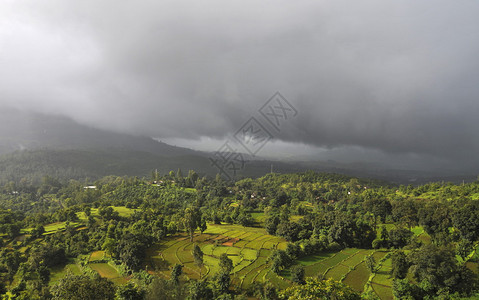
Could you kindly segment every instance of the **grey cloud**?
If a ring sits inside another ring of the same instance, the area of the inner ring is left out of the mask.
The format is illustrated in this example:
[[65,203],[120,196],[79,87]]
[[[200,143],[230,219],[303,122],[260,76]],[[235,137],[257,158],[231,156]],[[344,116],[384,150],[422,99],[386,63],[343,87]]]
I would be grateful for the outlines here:
[[193,139],[200,137],[223,138],[237,130],[278,89],[301,113],[276,135],[276,139],[326,148],[357,147],[390,153],[412,153],[472,161],[479,148],[479,84],[479,38],[477,13],[479,5],[476,1],[453,2],[449,1],[369,1],[296,2],[284,1],[177,1],[76,1],[19,1],[0,4],[0,100],[3,105],[67,115],[81,122],[104,128],[149,135],[162,138]]

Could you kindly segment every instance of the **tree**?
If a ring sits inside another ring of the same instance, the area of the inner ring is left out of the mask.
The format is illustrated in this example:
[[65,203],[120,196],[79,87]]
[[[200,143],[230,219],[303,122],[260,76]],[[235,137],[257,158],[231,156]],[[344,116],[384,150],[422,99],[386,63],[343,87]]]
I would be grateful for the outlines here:
[[458,255],[465,261],[466,259],[469,255],[474,249],[474,244],[469,240],[465,239],[462,239],[457,243],[456,248],[456,254]]
[[37,269],[37,271],[40,281],[43,283],[41,284],[47,285],[50,280],[50,269],[47,267],[43,265]]
[[188,232],[190,239],[191,243],[193,240],[194,232],[198,226],[201,221],[201,216],[197,208],[195,207],[190,207],[185,209],[184,216],[184,223],[185,227]]
[[245,227],[250,226],[255,222],[250,214],[243,211],[238,215],[237,220],[237,222],[241,225]]
[[386,247],[388,247],[389,241],[389,234],[385,226],[382,226],[381,229],[381,235],[382,245]]
[[50,289],[54,300],[56,299],[61,300],[65,299],[76,300],[106,300],[115,298],[115,289],[114,284],[106,279],[99,276],[95,278],[91,278],[85,275],[76,275],[68,274],[63,278]]
[[411,264],[411,271],[414,278],[422,290],[429,295],[434,295],[440,290],[447,290],[452,293],[457,292],[462,295],[468,295],[474,290],[477,285],[477,281],[476,277],[472,271],[462,264],[458,264],[454,254],[449,248],[440,247],[430,244],[412,252],[408,257]]
[[38,224],[31,232],[32,237],[36,238],[40,238],[43,234],[45,231],[44,227],[40,224]]
[[417,224],[418,220],[417,214],[418,208],[416,204],[413,200],[408,199],[406,200],[397,201],[393,202],[392,217],[395,222],[400,222],[404,224],[409,228]]
[[451,226],[450,215],[450,208],[446,204],[438,202],[430,202],[423,208],[419,209],[418,214],[419,220],[419,224],[423,226],[424,230],[429,234],[435,243],[440,244],[444,244],[446,240],[449,235],[449,227]]
[[132,270],[137,271],[140,269],[145,256],[145,252],[147,244],[142,238],[142,236],[135,235],[128,232],[120,241],[116,246],[115,251],[115,256],[119,258]]
[[217,274],[216,275],[214,279],[214,280],[217,291],[218,289],[219,294],[227,293],[229,289],[231,280],[230,277],[229,273],[221,272]]
[[476,201],[465,205],[454,212],[452,219],[454,227],[458,229],[462,238],[471,241],[477,241],[479,238],[479,203]]
[[351,288],[340,282],[330,279],[323,281],[316,278],[309,277],[311,278],[307,278],[304,285],[294,285],[280,292],[280,299],[294,300],[299,299],[330,299],[353,300],[360,300],[361,298],[360,294],[351,289]]
[[174,282],[177,286],[179,283],[179,279],[182,273],[182,271],[183,265],[177,264],[175,264],[171,272],[171,278],[172,282]]
[[397,299],[412,299],[410,300],[418,299],[422,299],[424,298],[424,294],[423,292],[418,286],[411,283],[406,279],[396,279],[394,280],[393,281],[393,294],[396,300]]
[[7,224],[5,225],[4,226],[4,231],[8,236],[8,237],[13,239],[14,238],[20,234],[20,226],[19,226],[15,224]]
[[206,281],[191,281],[188,286],[189,293],[188,300],[207,300],[212,299],[214,298],[213,291],[209,287]]
[[0,282],[0,295],[2,295],[6,293],[7,291],[5,284],[2,282]]
[[406,277],[409,267],[405,253],[402,251],[394,251],[392,255],[392,265],[391,274],[394,278],[398,279],[402,279]]
[[233,264],[232,260],[228,257],[226,253],[222,253],[220,256],[219,267],[220,265],[221,271],[221,272],[229,274],[233,269]]
[[376,271],[376,263],[375,259],[371,253],[370,255],[366,256],[365,260],[366,266],[370,272],[375,273]]
[[123,285],[119,285],[116,292],[116,299],[119,300],[141,300],[145,299],[145,290],[137,286],[130,282],[126,283],[128,284]]
[[201,234],[202,233],[203,235],[203,233],[207,228],[207,223],[205,219],[206,218],[201,218],[201,222],[199,226]]
[[413,232],[406,228],[394,228],[396,229],[391,229],[389,232],[389,243],[391,247],[398,249],[402,248],[407,245],[410,244],[412,236],[413,236]]
[[203,258],[204,253],[202,251],[198,245],[196,243],[193,248],[192,253],[195,263],[199,268],[200,270],[200,280],[201,278],[202,268],[204,263]]
[[265,220],[264,226],[268,233],[275,236],[277,228],[280,222],[280,219],[278,215],[276,214],[269,217]]
[[[367,211],[372,212],[375,216],[376,217],[380,217],[384,221],[388,215],[390,215],[392,210],[392,206],[390,202],[386,199],[376,199],[372,200],[368,200],[364,202],[364,206]],[[374,221],[377,222],[377,220]]]
[[300,265],[296,265],[291,268],[291,280],[296,283],[300,284],[304,284],[305,283],[304,280],[305,272],[304,268]]
[[292,258],[292,259],[296,259],[300,257],[302,253],[302,251],[301,246],[295,243],[288,243],[286,248],[285,250],[288,256]]
[[278,274],[285,268],[289,267],[290,266],[292,262],[291,258],[287,255],[285,251],[281,250],[275,250],[272,254],[269,259],[271,262],[271,267],[272,271]]
[[188,292],[185,288],[185,286],[180,285],[170,280],[165,280],[156,276],[148,286],[147,291],[145,299],[148,300],[155,300],[159,299],[166,300],[182,300],[187,298]]

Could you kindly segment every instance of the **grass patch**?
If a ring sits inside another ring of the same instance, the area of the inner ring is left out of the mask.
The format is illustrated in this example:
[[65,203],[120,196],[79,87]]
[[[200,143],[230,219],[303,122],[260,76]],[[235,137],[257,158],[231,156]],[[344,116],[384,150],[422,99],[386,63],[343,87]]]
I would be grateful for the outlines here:
[[385,256],[388,252],[382,251],[375,251],[373,254],[373,256],[376,261],[377,262]]
[[372,250],[362,250],[342,262],[342,264],[352,267],[353,267],[362,262],[365,258],[365,257],[371,253],[372,253]]
[[345,266],[341,265],[337,265],[332,268],[325,274],[325,278],[332,278],[339,281],[343,276],[349,272],[349,268]]
[[251,261],[246,260],[242,260],[238,263],[240,264],[234,265],[234,267],[232,273],[236,273],[239,272],[246,267],[251,264]]
[[270,282],[274,285],[282,289],[284,289],[291,286],[291,283],[287,281],[282,279],[273,272],[270,269],[267,274],[264,276],[265,280],[265,281]]
[[301,265],[306,266],[312,265],[324,260],[325,259],[330,257],[335,253],[333,252],[328,252],[324,253],[313,255],[308,256],[298,259],[298,261]]
[[103,251],[95,251],[90,255],[89,262],[93,262],[101,260],[103,260],[105,256],[105,252]]
[[339,252],[335,255],[321,262],[329,267],[333,267],[344,260],[349,257],[349,255],[342,252]]
[[[57,222],[53,223],[44,225],[45,232],[44,235],[48,235],[53,234],[57,232],[65,230],[66,224],[68,222]],[[80,225],[80,224],[75,222],[69,222],[69,225],[75,227],[81,226]],[[23,231],[29,233],[32,229],[33,228],[28,228]]]
[[386,300],[393,299],[392,290],[392,288],[390,287],[380,285],[373,283],[371,285],[374,291],[378,296],[381,300]]
[[392,278],[390,278],[390,274],[388,272],[384,272],[378,271],[373,278],[372,282],[378,284],[389,286],[393,285],[392,284]]
[[423,227],[421,226],[416,226],[411,229],[411,231],[415,234],[413,235],[417,236],[421,235],[424,231]]
[[263,270],[268,269],[268,265],[264,264],[263,264],[252,270],[248,273],[246,275],[243,281],[242,288],[246,288],[255,281],[255,279]]
[[55,267],[51,269],[51,275],[49,285],[53,285],[54,284],[64,277],[68,272],[70,272],[75,275],[80,275],[81,271],[77,264],[68,264],[67,265],[59,267]]
[[253,262],[238,272],[237,275],[241,277],[244,276],[253,270],[261,266],[266,264],[266,258],[262,257],[258,257],[258,259],[257,259]]
[[355,290],[359,292],[363,292],[364,288],[364,286],[368,280],[370,275],[370,273],[366,266],[364,262],[363,262],[356,266],[356,268],[347,274],[343,282]]
[[425,244],[430,244],[431,242],[431,237],[425,232],[421,233],[418,237],[419,241],[423,242]]
[[258,250],[248,249],[245,248],[241,250],[241,255],[242,255],[244,259],[248,260],[252,260],[256,259],[258,255]]
[[[213,275],[219,272],[220,270],[219,263],[219,259],[209,256],[204,256],[203,258],[205,266],[207,266],[209,270],[208,274],[207,274],[208,276]],[[206,271],[205,274],[206,276]]]
[[322,263],[315,263],[317,264],[310,265],[305,267],[305,276],[308,277],[316,276],[322,274],[324,274],[329,267],[326,265]]
[[468,262],[466,263],[466,267],[467,267],[473,271],[474,273],[479,274],[479,263],[475,262]]
[[92,264],[89,264],[89,267],[97,272],[102,277],[109,279],[117,278],[121,276],[120,275],[117,270],[108,264],[106,263],[96,263]]
[[219,257],[221,254],[226,253],[228,252],[226,251],[228,251],[230,247],[222,246],[218,246],[214,248],[213,252],[213,256]]

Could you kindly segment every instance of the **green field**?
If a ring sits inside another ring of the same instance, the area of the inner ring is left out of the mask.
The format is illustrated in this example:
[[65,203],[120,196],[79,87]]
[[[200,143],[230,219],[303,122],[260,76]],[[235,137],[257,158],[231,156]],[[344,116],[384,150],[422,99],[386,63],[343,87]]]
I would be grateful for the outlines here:
[[110,279],[117,278],[121,277],[121,276],[116,269],[111,266],[107,263],[93,263],[89,264],[90,268],[99,273],[100,276],[103,277]]
[[[335,253],[325,253],[304,257],[297,261],[305,267],[305,276],[322,276],[325,278],[331,278],[342,282],[350,286],[355,290],[359,292],[364,292],[367,283],[371,275],[370,271],[368,270],[364,261],[367,255],[372,254],[377,263],[387,255],[388,251],[380,250],[371,250],[363,249],[349,248]],[[390,278],[391,260],[387,259],[379,265],[379,270],[372,278],[371,286],[373,291],[381,299],[392,299],[392,278]]]
[[363,262],[356,266],[356,268],[347,274],[343,282],[351,287],[355,290],[359,292],[363,292],[364,286],[368,280],[370,273],[366,266],[367,265]]
[[[179,234],[160,243],[148,250],[147,267],[149,272],[165,278],[169,278],[172,266],[178,262],[185,266],[183,271],[187,278],[198,279],[200,275],[200,268],[194,264],[191,252],[194,244],[198,244],[204,253],[204,266],[201,270],[202,278],[213,276],[219,271],[219,256],[225,252],[233,262],[232,283],[236,288],[247,289],[253,282],[271,282],[279,288],[291,286],[289,270],[285,270],[279,275],[274,274],[270,269],[268,258],[275,249],[286,249],[287,242],[281,238],[269,235],[261,228],[253,228],[236,225],[214,225],[210,224],[204,233],[195,235],[192,243],[185,234]],[[322,253],[301,258],[296,261],[305,268],[305,276],[320,276],[341,281],[360,293],[369,291],[373,292],[381,299],[392,299],[391,258],[384,259],[389,252],[388,250],[380,250],[349,248],[336,252]],[[377,273],[373,274],[366,268],[365,259],[369,255],[373,255],[378,267]],[[418,227],[413,229],[414,233],[418,236],[425,236],[423,229]],[[468,263],[468,267],[477,271],[477,263]]]
[[[177,263],[185,265],[183,272],[188,278],[199,279],[200,269],[194,262],[191,252],[194,244],[198,244],[204,253],[204,266],[201,272],[202,278],[212,276],[219,272],[219,256],[225,252],[233,262],[232,282],[244,288],[248,287],[252,282],[265,281],[269,268],[267,260],[274,249],[285,249],[287,242],[281,238],[269,235],[261,228],[253,228],[236,225],[216,225],[210,224],[204,233],[195,235],[192,243],[185,235],[178,235],[156,245],[148,250],[147,266],[149,271],[167,278],[172,266]],[[275,276],[274,281],[282,281],[288,285],[288,280]]]
[[81,271],[78,265],[71,263],[73,264],[68,264],[65,266],[52,268],[51,271],[51,276],[49,284],[52,285],[62,278],[69,272],[75,275],[80,275]]
[[89,262],[95,262],[101,260],[103,260],[105,257],[105,252],[103,251],[93,251],[95,252],[91,253],[89,260]]
[[[196,234],[192,243],[184,234],[171,237],[148,250],[147,267],[150,273],[154,273],[165,278],[169,278],[172,266],[178,262],[184,265],[183,272],[189,278],[198,280],[200,273],[200,268],[194,264],[191,252],[195,243],[199,245],[204,253],[204,266],[201,270],[202,278],[213,276],[219,271],[219,256],[225,252],[233,262],[232,284],[239,288],[246,289],[254,282],[270,282],[280,288],[290,287],[289,273],[286,269],[280,276],[273,273],[267,260],[274,249],[285,249],[287,243],[284,239],[269,235],[261,228],[253,228],[236,225],[209,225],[207,230],[202,234]],[[335,253],[324,253],[300,258],[297,262],[305,267],[305,276],[316,276],[320,275],[344,282],[360,293],[368,286],[382,299],[390,299],[392,292],[391,288],[392,280],[389,276],[390,266],[390,259],[383,262],[377,274],[373,275],[370,285],[366,285],[371,275],[364,262],[366,256],[372,254],[378,263],[389,251],[348,248]]]
[[[67,223],[71,226],[75,228],[77,228],[81,226],[81,224],[74,222],[54,222],[56,223],[52,223],[44,225],[44,229],[45,231],[43,235],[48,235],[53,234],[57,232],[65,230]],[[34,229],[32,228],[26,228],[21,230],[21,233],[29,233]]]

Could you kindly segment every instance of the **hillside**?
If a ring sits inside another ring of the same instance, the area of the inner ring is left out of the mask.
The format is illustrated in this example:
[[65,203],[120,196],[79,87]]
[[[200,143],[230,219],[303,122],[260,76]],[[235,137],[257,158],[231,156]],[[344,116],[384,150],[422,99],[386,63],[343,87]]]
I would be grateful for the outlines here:
[[[210,153],[170,145],[145,136],[138,136],[99,129],[86,126],[64,117],[32,113],[9,109],[0,109],[0,183],[24,179],[37,181],[44,175],[54,176],[60,179],[77,179],[88,178],[95,179],[108,175],[149,176],[154,169],[162,173],[180,169],[186,171],[193,169],[202,175],[214,176],[220,171],[210,164]],[[245,154],[246,167],[238,172],[237,178],[262,176],[270,172],[273,164],[275,172],[286,173],[310,170],[329,172],[380,179],[397,183],[416,184],[441,180],[456,182],[471,181],[478,175],[472,172],[461,174],[446,174],[413,170],[396,170],[384,168],[379,165],[360,163],[349,164],[331,161],[303,161],[291,159],[287,161],[262,159],[260,158],[252,159]]]

